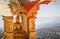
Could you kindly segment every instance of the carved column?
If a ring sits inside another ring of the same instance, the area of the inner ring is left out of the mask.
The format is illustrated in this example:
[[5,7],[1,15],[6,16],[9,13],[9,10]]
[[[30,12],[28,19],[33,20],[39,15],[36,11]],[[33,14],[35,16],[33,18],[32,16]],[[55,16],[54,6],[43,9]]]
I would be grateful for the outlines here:
[[36,17],[34,16],[36,13],[35,11],[29,18],[29,39],[36,39],[36,35],[35,26],[35,21]]
[[27,34],[27,17],[25,13],[22,13],[21,15],[22,19],[20,20],[22,20],[23,30],[25,30]]
[[13,17],[11,16],[3,16],[4,24],[4,35],[3,39],[13,39]]
[[38,9],[39,11],[39,6],[37,5],[33,11],[33,12],[34,13],[30,14],[29,19],[29,39],[36,39],[36,35],[35,26],[35,21],[37,13]]

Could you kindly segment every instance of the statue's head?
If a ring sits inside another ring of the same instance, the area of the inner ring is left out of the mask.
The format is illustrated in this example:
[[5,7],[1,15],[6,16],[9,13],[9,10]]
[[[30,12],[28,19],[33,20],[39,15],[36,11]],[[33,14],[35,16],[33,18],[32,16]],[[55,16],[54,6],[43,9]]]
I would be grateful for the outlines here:
[[22,30],[22,25],[19,23],[14,23],[14,30]]

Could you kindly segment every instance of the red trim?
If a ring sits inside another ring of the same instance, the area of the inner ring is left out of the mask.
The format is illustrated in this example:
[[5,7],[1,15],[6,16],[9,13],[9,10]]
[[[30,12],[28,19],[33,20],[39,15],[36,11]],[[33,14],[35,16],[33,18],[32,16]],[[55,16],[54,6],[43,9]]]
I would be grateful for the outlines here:
[[23,4],[25,8],[27,11],[28,12],[34,5],[38,3],[38,1],[34,1],[32,2],[23,2]]

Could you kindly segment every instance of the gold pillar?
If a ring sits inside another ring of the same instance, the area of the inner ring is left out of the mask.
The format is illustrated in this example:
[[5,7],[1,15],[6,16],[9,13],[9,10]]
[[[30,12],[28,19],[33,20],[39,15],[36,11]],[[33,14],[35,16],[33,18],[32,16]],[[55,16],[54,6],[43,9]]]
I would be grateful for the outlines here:
[[[37,18],[35,16],[37,16],[35,15],[36,14],[36,12],[33,13],[33,14],[29,17],[29,39],[36,39],[36,31],[35,31],[35,19]],[[35,16],[34,16],[35,15]]]
[[27,34],[27,17],[25,13],[23,11],[21,15],[22,19],[20,20],[22,20],[23,30],[25,30]]
[[29,19],[29,39],[36,39],[36,35],[35,26],[35,21],[37,13],[38,9],[39,11],[39,6],[37,5],[35,9],[34,9],[32,14],[30,14]]
[[3,16],[4,24],[4,35],[3,39],[13,39],[13,17],[11,16]]

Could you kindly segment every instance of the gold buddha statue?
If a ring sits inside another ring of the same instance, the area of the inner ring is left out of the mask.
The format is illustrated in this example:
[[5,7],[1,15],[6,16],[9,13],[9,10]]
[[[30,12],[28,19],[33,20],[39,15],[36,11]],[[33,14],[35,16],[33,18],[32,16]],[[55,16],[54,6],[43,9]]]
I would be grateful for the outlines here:
[[16,22],[14,24],[14,39],[26,39],[26,32],[23,30],[22,25],[19,21],[19,15],[17,15],[16,20]]

